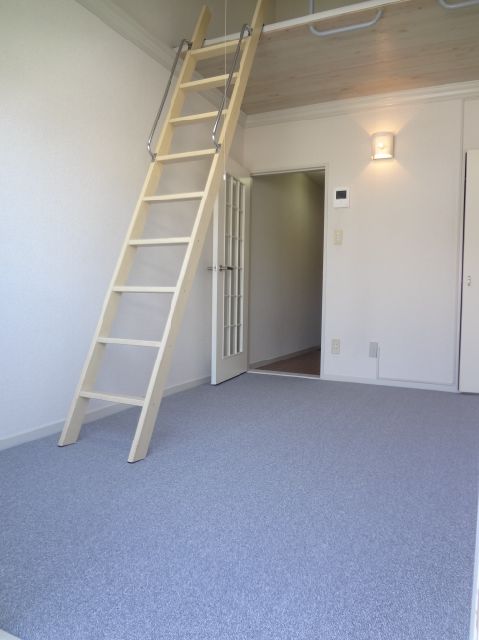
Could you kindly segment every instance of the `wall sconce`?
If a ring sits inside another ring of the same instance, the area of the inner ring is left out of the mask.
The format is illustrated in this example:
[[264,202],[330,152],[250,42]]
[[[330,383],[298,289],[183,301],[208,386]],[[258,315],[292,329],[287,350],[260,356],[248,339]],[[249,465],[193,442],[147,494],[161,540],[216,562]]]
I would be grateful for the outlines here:
[[379,132],[372,135],[372,152],[371,156],[373,160],[386,159],[392,159],[394,156],[394,134],[390,132]]

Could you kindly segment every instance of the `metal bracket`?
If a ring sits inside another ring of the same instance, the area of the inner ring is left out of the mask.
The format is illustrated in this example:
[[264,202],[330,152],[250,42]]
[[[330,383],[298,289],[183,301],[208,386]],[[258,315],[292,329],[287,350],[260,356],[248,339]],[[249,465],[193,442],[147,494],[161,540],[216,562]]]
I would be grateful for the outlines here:
[[445,0],[437,0],[439,5],[444,8],[448,10],[452,10],[457,9],[464,8],[472,6],[479,4],[479,0],[463,0],[459,2],[454,3],[450,3]]
[[[309,26],[310,30],[314,35],[322,37],[356,31],[368,28],[375,25],[380,20],[383,15],[383,10],[379,8],[374,18],[369,21],[352,25],[325,30],[319,30],[312,25]],[[315,6],[315,0],[310,0],[310,13],[312,14],[316,13]],[[479,0],[464,0],[470,2],[479,2]]]

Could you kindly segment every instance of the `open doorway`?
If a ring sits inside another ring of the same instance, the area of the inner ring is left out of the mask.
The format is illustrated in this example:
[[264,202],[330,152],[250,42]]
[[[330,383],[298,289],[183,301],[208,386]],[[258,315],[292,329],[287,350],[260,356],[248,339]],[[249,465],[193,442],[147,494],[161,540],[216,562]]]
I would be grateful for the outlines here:
[[312,170],[254,176],[252,180],[251,228],[250,243],[249,364],[249,369],[259,373],[271,372],[294,375],[320,376],[322,317],[323,250],[325,186],[325,169]]

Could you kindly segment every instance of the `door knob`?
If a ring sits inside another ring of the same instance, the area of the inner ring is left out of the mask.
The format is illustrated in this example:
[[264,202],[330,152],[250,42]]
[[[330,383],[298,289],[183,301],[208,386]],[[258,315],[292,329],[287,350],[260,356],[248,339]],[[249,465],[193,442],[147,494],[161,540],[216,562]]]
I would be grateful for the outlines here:
[[213,271],[233,271],[234,269],[234,267],[230,266],[218,265],[220,266],[214,266],[208,267],[208,270]]

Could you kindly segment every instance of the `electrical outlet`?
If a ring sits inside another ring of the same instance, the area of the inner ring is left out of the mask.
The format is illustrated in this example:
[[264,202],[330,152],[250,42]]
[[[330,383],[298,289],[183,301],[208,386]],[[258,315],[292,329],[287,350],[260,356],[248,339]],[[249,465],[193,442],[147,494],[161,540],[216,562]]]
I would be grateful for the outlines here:
[[334,355],[340,355],[340,339],[338,338],[336,338],[331,340],[331,353]]
[[369,357],[372,358],[378,358],[378,350],[379,346],[377,342],[370,342],[369,345]]
[[335,229],[334,232],[334,240],[333,238],[334,245],[342,245],[343,243],[343,230],[341,229]]

